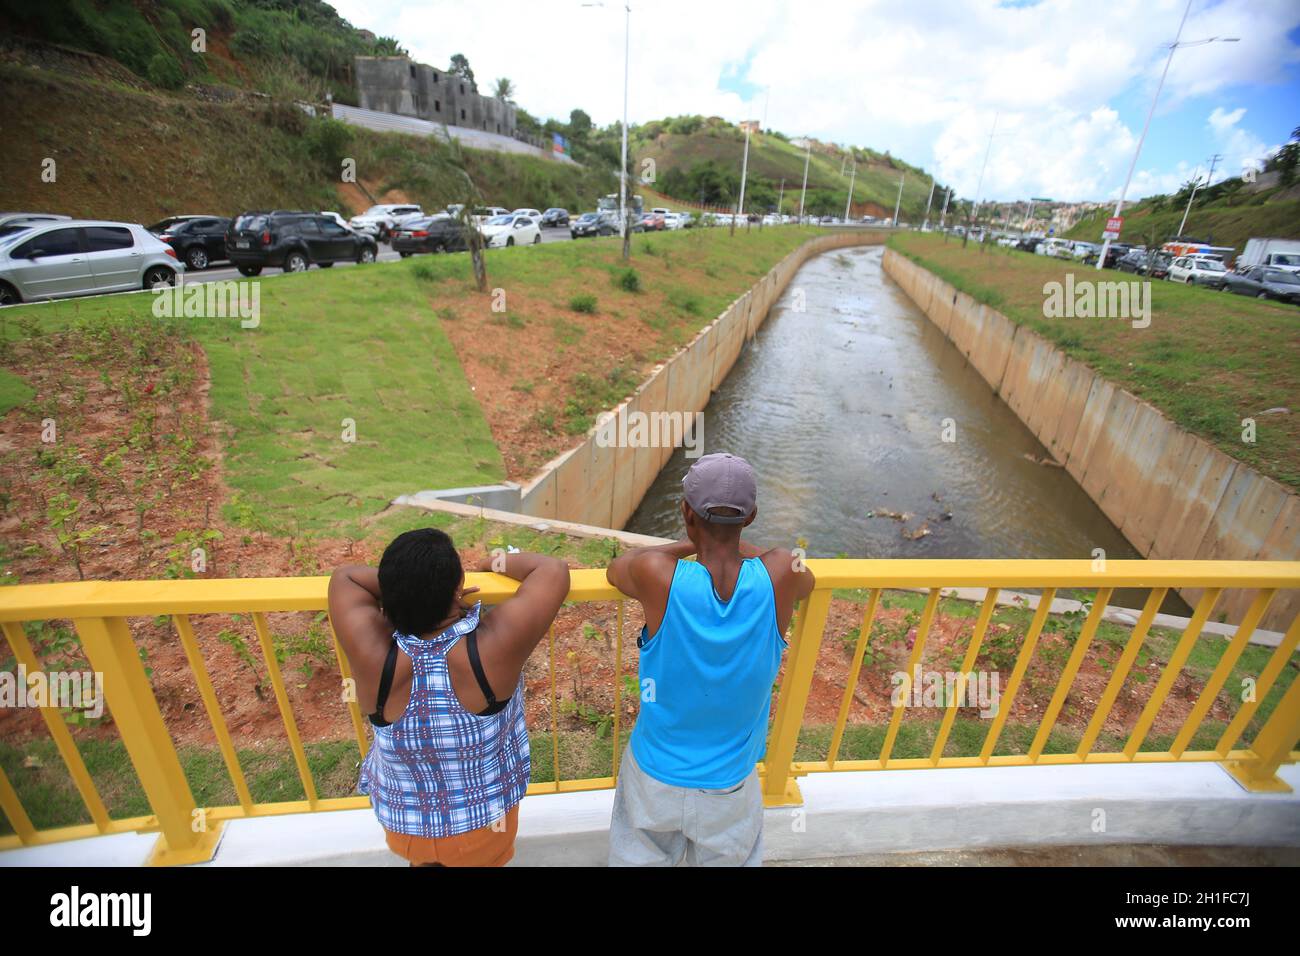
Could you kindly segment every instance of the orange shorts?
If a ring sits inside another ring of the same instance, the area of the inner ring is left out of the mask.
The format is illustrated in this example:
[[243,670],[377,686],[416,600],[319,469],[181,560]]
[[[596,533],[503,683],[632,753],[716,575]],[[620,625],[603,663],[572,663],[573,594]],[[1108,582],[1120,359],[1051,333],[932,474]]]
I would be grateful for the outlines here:
[[485,827],[454,836],[427,838],[385,831],[387,843],[392,852],[409,861],[412,866],[481,867],[500,867],[508,863],[513,857],[518,824],[519,804],[507,811],[503,825]]

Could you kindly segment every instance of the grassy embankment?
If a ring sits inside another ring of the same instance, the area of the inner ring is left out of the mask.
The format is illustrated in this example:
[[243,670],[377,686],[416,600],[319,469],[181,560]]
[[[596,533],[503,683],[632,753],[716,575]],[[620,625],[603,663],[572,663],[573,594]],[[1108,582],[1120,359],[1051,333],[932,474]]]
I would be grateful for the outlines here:
[[[893,216],[900,176],[906,171],[900,219],[920,218],[925,209],[931,181],[924,171],[910,167],[896,168],[883,161],[858,165],[855,177],[846,165],[841,175],[841,157],[813,149],[809,163],[806,211],[824,207],[828,213],[842,217],[851,182],[853,187],[853,202],[858,206],[869,204],[877,216]],[[655,161],[658,177],[672,167],[688,170],[695,164],[712,161],[722,168],[740,170],[744,151],[744,135],[734,128],[713,129],[705,127],[689,134],[663,133],[636,146],[635,155],[638,165],[648,159]],[[768,181],[775,189],[782,179],[785,183],[782,212],[797,214],[804,169],[805,151],[773,135],[751,135],[748,172],[750,176]],[[682,196],[678,198],[689,201],[697,197]]]
[[[1192,205],[1182,234],[1234,249],[1240,254],[1249,238],[1260,237],[1300,239],[1300,198],[1294,198],[1294,190],[1289,193],[1293,198],[1281,198],[1287,194],[1280,190],[1255,192],[1239,189],[1215,200],[1207,201],[1201,197]],[[1177,202],[1168,196],[1142,201],[1124,212],[1123,241],[1155,248],[1177,235],[1186,209],[1186,202]],[[1079,221],[1064,236],[1098,243],[1110,211],[1101,210]]]
[[[0,127],[6,131],[6,148],[0,152],[0,206],[148,223],[167,215],[194,213],[230,215],[249,209],[304,209],[349,211],[368,200],[355,189],[340,190],[341,158],[355,159],[357,177],[377,199],[393,196],[435,209],[463,198],[462,180],[445,172],[448,147],[437,140],[344,127],[341,135],[288,103],[212,103],[157,91],[149,92],[109,82],[38,72],[0,63],[0,79],[8,95],[0,99]],[[586,206],[618,185],[612,173],[525,155],[463,150],[465,167],[487,201],[511,207]],[[44,159],[55,160],[55,182],[42,181]]]
[[[1300,316],[1295,307],[1161,281],[1151,282],[1151,325],[1140,329],[1121,319],[1044,317],[1044,284],[1074,272],[1076,282],[1085,279],[1132,281],[1133,277],[1021,252],[971,245],[963,250],[960,240],[911,233],[891,237],[891,246],[981,302],[1000,310],[1010,319],[1031,328],[1117,384],[1150,402],[1181,426],[1213,443],[1227,454],[1293,488],[1300,488]],[[1256,443],[1242,442],[1242,419],[1250,417],[1257,421]],[[1277,406],[1291,409],[1291,414],[1260,414]]]

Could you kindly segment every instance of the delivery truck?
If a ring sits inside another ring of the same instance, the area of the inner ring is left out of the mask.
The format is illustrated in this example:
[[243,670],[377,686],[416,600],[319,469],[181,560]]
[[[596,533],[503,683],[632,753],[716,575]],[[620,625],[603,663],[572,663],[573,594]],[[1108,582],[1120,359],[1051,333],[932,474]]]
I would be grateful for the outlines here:
[[1236,262],[1236,272],[1243,272],[1258,266],[1263,266],[1300,274],[1300,240],[1273,238],[1251,238],[1247,242],[1243,252]]

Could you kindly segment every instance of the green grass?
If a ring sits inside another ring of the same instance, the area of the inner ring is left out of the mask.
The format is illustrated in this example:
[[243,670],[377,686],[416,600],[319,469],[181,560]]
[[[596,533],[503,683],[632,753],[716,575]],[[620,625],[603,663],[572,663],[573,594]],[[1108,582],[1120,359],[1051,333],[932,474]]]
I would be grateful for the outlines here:
[[[233,495],[224,505],[226,518],[239,525],[292,534],[340,531],[358,538],[357,525],[383,510],[395,496],[425,489],[493,483],[505,477],[505,465],[442,324],[452,320],[448,297],[459,311],[481,307],[485,299],[472,290],[467,256],[433,257],[267,278],[260,281],[260,326],[244,330],[237,319],[177,319],[203,347],[210,370],[210,416],[221,446],[223,476]],[[673,336],[645,343],[644,360],[654,361],[671,353],[678,339],[693,332],[814,231],[805,229],[770,229],[728,237],[721,229],[660,236],[661,256],[640,261],[640,294],[610,290],[615,307],[680,293],[692,308],[672,324]],[[594,240],[488,254],[489,286],[546,297],[559,278],[624,274],[617,241]],[[153,322],[151,295],[82,298],[10,309],[0,335],[8,340],[80,324]],[[632,364],[566,379],[570,394],[550,412],[567,433],[578,434],[640,382]],[[587,332],[581,324],[565,321],[569,342],[580,343]],[[11,373],[0,388],[22,401]]]
[[22,378],[5,369],[0,369],[0,415],[7,413],[10,409],[26,403],[32,399],[35,393]]
[[[1227,454],[1294,488],[1300,488],[1300,367],[1299,313],[1295,307],[1161,281],[1151,282],[1151,320],[1148,328],[1133,328],[1128,320],[1044,317],[1045,282],[1064,282],[1066,273],[1074,273],[1076,280],[1141,281],[1111,270],[1099,275],[1089,267],[1025,253],[962,246],[959,240],[915,233],[893,235],[889,245],[977,300],[995,307],[1015,323],[1026,325],[1118,385],[1145,399],[1184,428],[1210,441]],[[1256,420],[1256,442],[1244,442],[1242,420]],[[1260,415],[1265,409],[1290,407],[1292,414]]]
[[[423,489],[489,483],[503,478],[505,467],[451,345],[407,264],[309,272],[261,281],[261,323],[257,329],[242,329],[237,319],[193,320],[192,330],[209,358],[211,418],[222,441],[225,478],[233,493],[225,512],[236,523],[294,532],[319,531],[368,517],[382,510],[394,496]],[[17,322],[33,317],[45,331],[76,322],[116,322],[150,318],[152,296],[116,296],[66,301],[14,310]],[[14,322],[5,331],[19,334]]]
[[[1300,238],[1300,199],[1275,199],[1275,193],[1257,194],[1241,189],[1217,200],[1207,201],[1201,193],[1187,215],[1184,235],[1213,241],[1215,245],[1233,247],[1238,254],[1243,251],[1247,240],[1253,237]],[[1176,202],[1172,196],[1142,201],[1124,212],[1123,240],[1127,242],[1144,244],[1152,248],[1177,235],[1187,208],[1185,202]],[[1079,221],[1064,236],[1098,243],[1111,210],[1101,210]]]

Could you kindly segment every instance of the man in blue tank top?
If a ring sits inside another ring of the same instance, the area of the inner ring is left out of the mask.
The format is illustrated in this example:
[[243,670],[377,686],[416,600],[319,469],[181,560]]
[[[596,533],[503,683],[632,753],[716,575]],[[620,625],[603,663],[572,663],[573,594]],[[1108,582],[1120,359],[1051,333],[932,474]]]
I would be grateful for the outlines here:
[[700,457],[684,478],[683,518],[688,540],[630,551],[613,560],[607,572],[609,582],[644,606],[645,626],[639,639],[641,711],[621,764],[610,831],[610,865],[762,865],[763,804],[755,765],[764,754],[773,686],[786,644],[784,636],[796,604],[814,590],[814,575],[787,549],[760,550],[741,540],[741,531],[756,518],[756,480],[751,466],[742,458],[723,453]]

